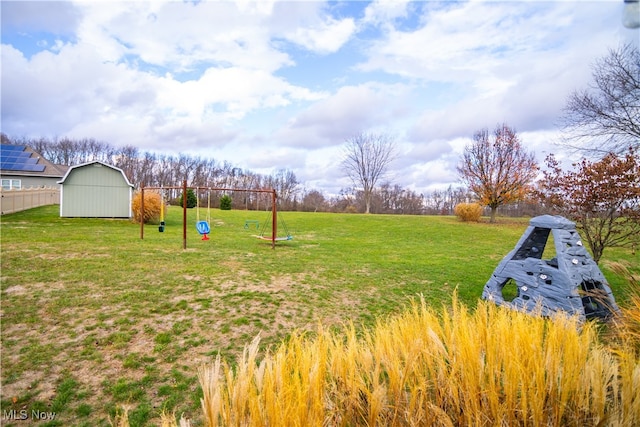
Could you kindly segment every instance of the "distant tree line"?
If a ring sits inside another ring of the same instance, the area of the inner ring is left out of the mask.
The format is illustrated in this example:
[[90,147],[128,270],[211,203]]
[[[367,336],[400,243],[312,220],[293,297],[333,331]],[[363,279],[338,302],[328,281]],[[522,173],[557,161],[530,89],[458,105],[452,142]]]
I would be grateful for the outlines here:
[[[279,209],[289,210],[325,212],[365,212],[366,204],[363,192],[352,188],[341,189],[339,196],[328,197],[316,189],[304,189],[292,170],[280,169],[269,175],[258,174],[235,166],[229,162],[187,155],[164,155],[140,150],[133,146],[114,147],[108,143],[88,138],[81,139],[61,138],[57,139],[39,138],[13,138],[1,133],[2,144],[26,145],[54,164],[69,166],[95,161],[101,161],[119,167],[136,187],[166,187],[181,186],[186,179],[189,186],[205,188],[209,187],[246,189],[273,188],[278,192]],[[466,192],[458,188],[451,187],[424,195],[387,182],[372,190],[369,201],[371,213],[386,214],[451,214],[456,204],[469,198]],[[269,209],[271,200],[268,194],[244,192],[225,192],[231,197],[234,209],[264,210]],[[222,191],[208,196],[207,190],[200,190],[198,196],[202,204],[210,198],[212,207],[218,207]],[[168,200],[177,200],[180,195],[180,190],[166,190]]]

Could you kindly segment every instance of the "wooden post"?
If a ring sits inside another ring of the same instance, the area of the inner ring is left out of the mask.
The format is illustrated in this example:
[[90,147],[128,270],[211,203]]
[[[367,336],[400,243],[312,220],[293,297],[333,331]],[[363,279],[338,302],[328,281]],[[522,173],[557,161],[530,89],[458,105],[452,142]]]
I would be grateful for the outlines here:
[[141,186],[141,192],[140,215],[140,238],[144,240],[144,183],[142,183]]
[[186,178],[183,182],[183,249],[187,249],[187,181]]

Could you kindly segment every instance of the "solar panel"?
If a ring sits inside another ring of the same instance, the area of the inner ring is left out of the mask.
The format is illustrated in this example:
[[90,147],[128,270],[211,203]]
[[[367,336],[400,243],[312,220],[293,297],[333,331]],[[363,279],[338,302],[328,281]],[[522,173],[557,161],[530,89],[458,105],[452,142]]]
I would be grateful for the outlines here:
[[2,169],[11,169],[16,167],[17,165],[22,164],[21,162],[17,162],[14,160],[7,161],[3,160],[2,163]]
[[2,162],[3,164],[7,163],[26,164],[30,164],[34,165],[37,164],[39,159],[35,157],[28,157],[20,159],[16,158],[2,158]]
[[43,172],[45,168],[45,165],[35,164],[30,164],[2,163],[1,168],[2,170],[17,171]]
[[26,147],[27,146],[13,145],[5,144],[1,144],[0,149],[0,151],[4,154],[5,150],[7,152],[18,152],[25,151]]
[[26,152],[14,152],[4,153],[4,151],[1,155],[2,159],[5,160],[13,159],[14,160],[31,157],[32,153]]
[[34,164],[36,165],[23,165],[24,171],[30,171],[39,172],[43,172],[46,166],[42,165]]
[[46,166],[38,163],[39,157],[32,157],[32,153],[27,151],[25,146],[15,145],[1,144],[0,149],[0,156],[1,160],[0,167],[2,170],[17,171],[43,172]]

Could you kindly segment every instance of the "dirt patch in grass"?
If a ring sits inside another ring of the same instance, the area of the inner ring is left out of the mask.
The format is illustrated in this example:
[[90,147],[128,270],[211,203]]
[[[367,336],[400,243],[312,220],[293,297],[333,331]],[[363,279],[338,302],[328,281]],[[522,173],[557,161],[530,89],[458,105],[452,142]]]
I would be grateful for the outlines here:
[[3,392],[2,390],[3,399],[12,399],[17,398],[26,394],[34,394],[38,396],[39,400],[50,401],[55,393],[55,384],[59,378],[38,370],[27,370],[15,381],[7,384],[3,384]]
[[8,288],[4,291],[6,294],[12,295],[24,295],[27,291],[26,287],[19,285],[15,285],[17,286],[12,286]]
[[[244,291],[257,292],[276,293],[290,290],[292,286],[299,284],[301,278],[304,278],[304,274],[293,275],[283,274],[284,275],[270,276],[269,280],[261,281],[241,281],[241,284],[235,283],[233,286]],[[250,276],[249,272],[243,272],[241,271],[238,278],[246,277]]]
[[64,259],[68,260],[79,259],[85,259],[89,256],[95,258],[108,258],[113,256],[107,253],[54,253],[44,253],[36,256],[36,258],[40,259],[49,260],[57,260]]

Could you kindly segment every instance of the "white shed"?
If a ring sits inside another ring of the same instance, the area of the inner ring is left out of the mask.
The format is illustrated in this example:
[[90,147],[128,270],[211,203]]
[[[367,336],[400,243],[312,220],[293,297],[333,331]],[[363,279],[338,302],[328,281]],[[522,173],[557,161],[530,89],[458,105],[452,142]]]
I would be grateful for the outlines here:
[[60,217],[129,218],[133,215],[131,205],[134,186],[129,181],[122,170],[114,166],[97,161],[71,166],[61,181],[57,182],[61,185]]

